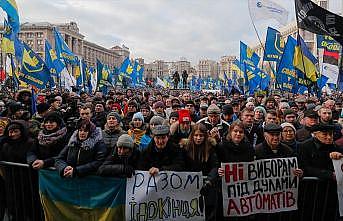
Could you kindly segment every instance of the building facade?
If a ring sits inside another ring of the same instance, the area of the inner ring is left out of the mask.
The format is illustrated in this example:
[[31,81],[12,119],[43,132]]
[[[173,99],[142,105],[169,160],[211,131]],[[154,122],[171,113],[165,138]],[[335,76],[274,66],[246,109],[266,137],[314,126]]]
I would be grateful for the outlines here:
[[232,78],[232,73],[231,66],[233,63],[237,58],[236,56],[222,56],[220,59],[219,63],[219,67],[220,71],[219,72],[219,79],[225,80],[224,73],[230,78]]
[[[87,65],[96,66],[96,59],[97,59],[113,68],[114,66],[119,67],[124,59],[130,55],[129,48],[123,45],[122,47],[118,46],[115,46],[109,49],[101,46],[95,43],[90,42],[86,40],[84,35],[80,33],[77,23],[73,22],[61,24],[53,24],[46,22],[40,22],[36,23],[25,23],[21,25],[21,30],[18,35],[21,40],[25,42],[37,53],[44,59],[45,55],[45,38],[49,41],[52,47],[55,48],[55,45],[53,29],[54,27],[58,27],[59,31],[67,44],[74,54],[84,59]],[[1,63],[4,64],[4,59]],[[3,26],[0,26],[1,27],[3,30]],[[2,33],[1,36],[2,39]]]
[[219,63],[215,61],[207,59],[202,59],[204,60],[199,60],[198,67],[198,73],[199,77],[203,78],[210,77],[214,78],[214,79],[218,78],[219,74]]

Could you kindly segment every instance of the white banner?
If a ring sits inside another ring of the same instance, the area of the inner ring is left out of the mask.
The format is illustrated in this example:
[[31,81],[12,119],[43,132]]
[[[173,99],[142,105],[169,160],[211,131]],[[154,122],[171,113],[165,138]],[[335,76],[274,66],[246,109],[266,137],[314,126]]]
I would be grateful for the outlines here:
[[328,83],[337,84],[339,74],[339,70],[338,66],[330,64],[324,63],[322,63],[322,74],[328,77],[330,79],[326,82]]
[[202,173],[186,172],[177,172],[167,171],[159,172],[157,176],[152,176],[146,171],[135,171],[135,175],[131,178],[127,179],[126,192],[126,207],[125,211],[127,220],[133,221],[151,221],[155,220],[182,221],[201,221],[205,220],[204,206],[200,197],[200,190],[203,184],[202,177]]
[[297,210],[298,188],[299,182],[298,178],[293,175],[293,170],[297,168],[297,159],[295,158],[283,158],[259,160],[251,162],[230,163],[222,164],[222,167],[225,171],[222,181],[223,205],[224,216],[230,217],[239,216],[245,216],[258,213],[272,213],[286,211]]
[[340,216],[343,216],[343,159],[339,159],[341,160],[333,160],[332,159],[335,172],[337,183],[337,191],[339,203],[339,208]]
[[270,0],[249,0],[248,2],[249,10],[251,15],[254,20],[269,19],[273,19],[277,20],[280,24],[285,25],[287,24],[288,20],[288,15],[289,13],[285,8],[278,4]]

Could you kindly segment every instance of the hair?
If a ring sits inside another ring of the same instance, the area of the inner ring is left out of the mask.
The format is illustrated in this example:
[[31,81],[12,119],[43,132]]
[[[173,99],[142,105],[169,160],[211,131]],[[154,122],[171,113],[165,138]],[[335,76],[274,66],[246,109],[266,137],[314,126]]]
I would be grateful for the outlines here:
[[[186,146],[185,148],[189,157],[194,160],[200,160],[201,162],[205,162],[208,160],[210,153],[211,148],[212,150],[212,145],[209,139],[208,131],[205,125],[204,125],[200,123],[195,125],[194,126],[190,135],[189,136],[189,142]],[[204,134],[205,138],[204,137],[204,142],[200,145],[196,145],[194,142],[194,136],[196,131],[199,131]]]
[[78,122],[77,127],[78,130],[81,129],[85,131],[92,132],[95,128],[95,126],[91,121],[87,120],[82,120]]
[[235,121],[230,125],[226,138],[229,142],[230,141],[232,140],[231,135],[232,132],[236,126],[237,126],[242,129],[245,134],[244,125],[241,121]]
[[274,115],[272,116],[277,116],[277,112],[274,110],[268,110],[266,115],[269,114]]

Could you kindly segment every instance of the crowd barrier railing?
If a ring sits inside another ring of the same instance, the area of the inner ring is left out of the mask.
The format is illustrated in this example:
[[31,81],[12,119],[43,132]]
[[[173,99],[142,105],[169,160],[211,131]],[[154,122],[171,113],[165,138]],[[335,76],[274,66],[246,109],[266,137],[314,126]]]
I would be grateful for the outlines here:
[[[39,196],[38,173],[26,164],[22,164],[0,161],[0,220],[7,221],[43,221],[44,217]],[[301,180],[299,187],[298,200],[298,210],[286,212],[267,214],[258,214],[247,217],[230,217],[229,220],[252,221],[250,220],[263,221],[312,221],[343,221],[338,212],[337,189],[336,183],[332,181],[323,181],[314,177],[306,177]]]

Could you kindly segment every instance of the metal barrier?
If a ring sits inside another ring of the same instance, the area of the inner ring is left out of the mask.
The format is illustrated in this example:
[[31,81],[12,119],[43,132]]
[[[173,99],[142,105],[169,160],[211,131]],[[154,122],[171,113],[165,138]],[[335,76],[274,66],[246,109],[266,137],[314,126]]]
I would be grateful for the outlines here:
[[44,220],[43,213],[40,202],[39,193],[38,179],[38,175],[37,171],[32,170],[28,165],[9,162],[0,161],[0,220],[9,221],[37,221]]
[[[0,220],[7,221],[39,221],[44,220],[44,218],[39,196],[38,175],[37,171],[33,170],[27,165],[0,161]],[[231,217],[227,220],[238,221],[298,221],[343,221],[339,216],[336,183],[331,181],[323,181],[313,177],[307,177],[302,179],[299,186],[298,205],[298,210],[294,211],[270,214],[258,214],[246,217]]]

